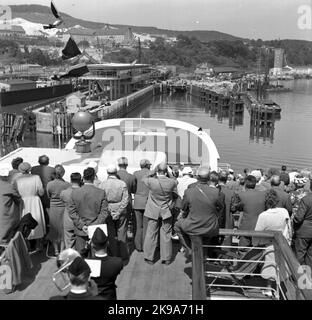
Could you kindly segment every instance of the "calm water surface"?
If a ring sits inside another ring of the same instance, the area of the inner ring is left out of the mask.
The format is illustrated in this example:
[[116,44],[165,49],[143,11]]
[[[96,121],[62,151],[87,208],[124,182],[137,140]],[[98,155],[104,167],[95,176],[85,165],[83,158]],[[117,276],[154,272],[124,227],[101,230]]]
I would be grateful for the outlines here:
[[276,93],[270,93],[268,97],[280,105],[282,109],[280,119],[275,120],[273,129],[261,128],[257,136],[257,129],[251,127],[251,117],[246,105],[243,114],[234,116],[229,116],[228,112],[224,111],[211,110],[201,102],[186,95],[176,95],[157,97],[150,103],[144,105],[130,113],[127,117],[155,117],[175,119],[189,122],[200,127],[210,129],[211,136],[215,143],[220,155],[220,161],[230,163],[233,169],[241,170],[246,167],[259,168],[280,167],[283,163],[290,168],[296,168],[312,167],[312,80],[297,80],[285,82],[285,86],[292,88],[292,92]]
[[[257,168],[279,167],[284,164],[291,168],[299,168],[312,167],[312,80],[298,80],[284,83],[289,87],[293,88],[293,92],[277,93],[272,93],[268,96],[282,107],[280,119],[275,120],[273,130],[265,127],[259,128],[257,135],[257,129],[251,127],[251,117],[246,105],[243,114],[232,116],[225,110],[212,110],[202,103],[186,94],[156,97],[132,112],[127,117],[144,117],[167,118],[185,121],[206,129],[210,129],[211,136],[215,143],[220,155],[220,161],[230,163],[233,169],[240,170],[246,167]],[[56,145],[49,135],[43,134],[28,136],[20,146],[52,147]],[[0,153],[3,155],[9,151],[13,151],[16,145],[12,145],[8,148],[2,149]]]

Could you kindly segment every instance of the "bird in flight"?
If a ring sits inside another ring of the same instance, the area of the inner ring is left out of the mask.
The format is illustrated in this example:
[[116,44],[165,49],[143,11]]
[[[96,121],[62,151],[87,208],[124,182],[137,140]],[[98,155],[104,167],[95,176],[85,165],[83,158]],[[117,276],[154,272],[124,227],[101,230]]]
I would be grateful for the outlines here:
[[53,14],[57,20],[53,23],[48,25],[43,26],[44,29],[51,29],[56,28],[63,23],[63,20],[61,16],[57,10],[52,0],[51,2],[51,10]]

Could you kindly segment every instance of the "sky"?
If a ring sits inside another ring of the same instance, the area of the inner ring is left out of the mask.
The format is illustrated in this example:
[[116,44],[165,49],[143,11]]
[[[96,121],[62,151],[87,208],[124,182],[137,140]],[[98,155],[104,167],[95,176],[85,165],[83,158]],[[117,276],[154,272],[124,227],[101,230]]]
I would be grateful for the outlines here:
[[[115,24],[121,24],[141,26],[151,26],[174,30],[215,30],[246,38],[256,39],[261,38],[265,40],[281,38],[312,40],[312,23],[309,18],[312,13],[312,0],[53,0],[58,9],[75,17],[87,20]],[[0,0],[0,4],[4,5],[17,4],[40,4],[49,6],[51,0]],[[306,29],[304,31],[298,24],[300,19],[304,21]],[[299,9],[306,5],[304,13],[308,20],[303,20],[303,14]]]

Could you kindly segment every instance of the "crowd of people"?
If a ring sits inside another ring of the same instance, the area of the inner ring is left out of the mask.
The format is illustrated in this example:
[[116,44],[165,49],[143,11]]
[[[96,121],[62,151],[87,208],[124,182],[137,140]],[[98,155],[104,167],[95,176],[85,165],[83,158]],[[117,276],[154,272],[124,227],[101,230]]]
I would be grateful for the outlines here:
[[[101,182],[97,176],[97,163],[93,162],[89,163],[82,175],[77,172],[71,174],[68,182],[63,179],[65,172],[63,165],[49,166],[49,157],[45,155],[39,157],[39,165],[33,167],[21,158],[12,159],[12,171],[0,169],[0,242],[8,241],[10,235],[23,216],[30,213],[38,224],[27,238],[30,253],[42,250],[47,246],[47,256],[59,257],[66,249],[76,253],[68,271],[71,287],[70,293],[65,299],[89,299],[94,296],[89,287],[91,270],[83,258],[96,258],[102,261],[101,276],[95,279],[97,296],[106,299],[116,299],[116,291],[115,280],[130,257],[128,228],[131,221],[134,228],[134,244],[135,250],[143,253],[145,263],[153,265],[156,261],[158,249],[161,262],[165,265],[171,264],[173,256],[173,241],[179,240],[182,246],[181,251],[187,259],[191,259],[191,236],[205,236],[211,244],[232,245],[232,237],[219,237],[219,228],[247,230],[252,231],[280,231],[286,236],[285,230],[289,230],[287,238],[301,264],[312,266],[312,175],[309,170],[287,172],[287,168],[283,165],[280,169],[272,168],[267,171],[245,169],[242,174],[236,174],[230,169],[218,172],[212,171],[205,166],[194,169],[183,164],[171,167],[162,162],[152,170],[150,161],[144,158],[140,162],[141,169],[131,174],[127,171],[128,161],[125,157],[118,158],[117,166],[113,164],[107,168],[107,179]],[[240,237],[238,246],[247,247],[257,245],[258,240],[251,237]],[[107,235],[99,227],[89,239],[89,225],[107,225]],[[275,281],[272,272],[265,271],[262,276],[270,282]]]

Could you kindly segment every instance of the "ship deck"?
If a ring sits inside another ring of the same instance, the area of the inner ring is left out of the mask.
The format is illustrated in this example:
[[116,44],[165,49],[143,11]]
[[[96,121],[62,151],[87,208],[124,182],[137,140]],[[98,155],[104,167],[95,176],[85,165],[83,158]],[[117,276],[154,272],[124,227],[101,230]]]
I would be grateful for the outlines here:
[[[174,247],[174,261],[168,266],[161,264],[159,259],[154,265],[145,264],[144,260],[143,253],[135,251],[132,252],[129,262],[118,277],[116,282],[117,286],[117,296],[119,300],[192,300],[192,266],[191,262],[186,263],[186,260],[183,254],[179,252],[179,246],[175,242]],[[24,280],[23,284],[18,287],[14,293],[6,294],[0,290],[0,300],[48,300],[50,297],[61,294],[52,281],[52,275],[57,269],[55,258],[47,258],[44,252],[40,252],[32,255],[31,256],[34,267],[29,274]],[[217,289],[211,293],[210,300],[226,300],[247,299],[240,290],[221,290]],[[249,295],[248,299],[266,299],[259,291],[248,291]]]

